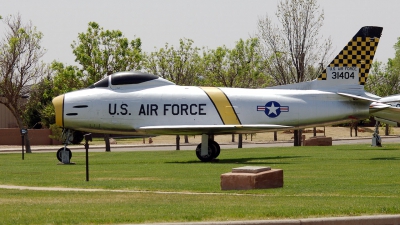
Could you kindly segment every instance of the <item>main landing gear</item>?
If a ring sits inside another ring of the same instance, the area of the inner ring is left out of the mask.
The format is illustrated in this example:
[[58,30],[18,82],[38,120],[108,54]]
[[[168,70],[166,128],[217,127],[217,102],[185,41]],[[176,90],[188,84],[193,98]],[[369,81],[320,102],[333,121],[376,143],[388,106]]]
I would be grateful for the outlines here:
[[202,134],[202,143],[199,144],[196,149],[196,155],[198,158],[199,159],[204,162],[208,162],[211,161],[219,156],[220,152],[220,147],[218,143],[210,139],[209,138],[207,134]]
[[376,121],[375,129],[372,139],[372,146],[381,147],[382,147],[382,142],[381,138],[379,134],[379,121]]
[[72,156],[72,153],[70,149],[68,148],[67,147],[68,144],[79,144],[83,139],[83,135],[81,132],[77,131],[73,131],[68,129],[64,129],[62,134],[62,138],[64,146],[58,150],[56,155],[58,160],[63,163],[65,164],[69,164]]

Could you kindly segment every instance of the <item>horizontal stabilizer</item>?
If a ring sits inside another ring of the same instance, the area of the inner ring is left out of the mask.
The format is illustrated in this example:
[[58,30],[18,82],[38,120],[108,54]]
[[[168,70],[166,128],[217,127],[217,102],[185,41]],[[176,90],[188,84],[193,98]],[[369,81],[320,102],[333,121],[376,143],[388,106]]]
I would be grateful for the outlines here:
[[[390,114],[394,114],[397,112],[392,112],[394,109],[395,111],[399,110],[393,107],[392,107],[388,104],[380,102],[378,102],[379,100],[374,99],[366,97],[355,95],[347,93],[337,93],[338,95],[349,98],[352,98],[353,100],[360,101],[370,102],[370,107],[369,105],[370,113],[375,114],[381,111],[385,111],[386,110],[391,111]],[[390,108],[394,108],[393,110]]]
[[390,105],[378,102],[374,102],[370,104],[370,109],[377,109],[379,110],[388,108],[392,107]]
[[365,97],[352,94],[346,93],[336,93],[339,95],[345,97],[351,98],[355,100],[358,100],[370,102],[377,102],[378,100],[370,98]]

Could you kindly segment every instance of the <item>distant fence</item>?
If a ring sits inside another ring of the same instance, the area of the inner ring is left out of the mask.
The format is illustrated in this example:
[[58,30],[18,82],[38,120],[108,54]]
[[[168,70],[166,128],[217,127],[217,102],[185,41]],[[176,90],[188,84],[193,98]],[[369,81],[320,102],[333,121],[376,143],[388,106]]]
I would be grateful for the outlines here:
[[[52,134],[50,129],[29,129],[28,131],[28,135],[30,142],[31,145],[59,145],[60,143],[59,141],[53,140],[48,136]],[[4,129],[0,129],[0,145],[21,145],[21,138],[20,129],[18,128],[6,128]]]

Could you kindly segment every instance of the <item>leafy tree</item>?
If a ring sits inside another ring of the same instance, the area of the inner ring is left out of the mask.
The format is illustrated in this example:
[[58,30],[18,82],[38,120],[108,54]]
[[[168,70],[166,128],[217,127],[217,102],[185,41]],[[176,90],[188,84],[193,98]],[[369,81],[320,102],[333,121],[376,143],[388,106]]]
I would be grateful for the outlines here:
[[400,38],[398,38],[398,42],[394,45],[395,53],[395,57],[388,59],[387,65],[381,62],[377,61],[373,62],[372,67],[369,74],[368,79],[365,86],[366,90],[372,93],[383,97],[385,96],[392,95],[400,93]]
[[211,50],[207,53],[204,54],[204,65],[207,84],[213,86],[235,87],[250,88],[254,88],[267,86],[268,82],[267,75],[266,77],[263,73],[264,62],[256,50],[259,43],[256,38],[252,38],[245,41],[241,39],[237,42],[235,48],[231,49],[226,48],[225,46],[219,47],[215,50]]
[[315,79],[322,71],[323,65],[327,64],[327,57],[331,47],[331,42],[329,39],[320,44],[321,37],[319,35],[319,31],[323,24],[324,14],[323,10],[320,10],[316,0],[282,0],[278,5],[278,10],[276,14],[281,26],[274,26],[270,17],[261,18],[258,22],[258,31],[257,36],[261,43],[259,50],[266,61],[265,71],[273,77],[276,85],[280,85],[301,82],[307,80]]
[[[43,35],[31,23],[23,24],[20,14],[15,16],[9,16],[4,19],[4,22],[8,29],[5,31],[4,36],[0,41],[0,104],[2,104],[9,109],[16,119],[19,128],[23,128],[28,124],[24,124],[23,115],[26,105],[21,101],[21,97],[26,95],[26,89],[27,85],[36,83],[37,80],[43,75],[44,65],[40,60],[45,53],[45,49],[40,46]],[[26,139],[26,146],[27,152],[30,152],[29,136]]]
[[89,22],[86,33],[78,33],[78,40],[73,42],[71,46],[73,49],[73,53],[76,57],[75,61],[79,63],[82,67],[81,69],[85,76],[84,83],[86,86],[96,82],[101,79],[106,75],[109,75],[115,72],[134,70],[140,70],[143,56],[141,49],[141,42],[140,37],[130,41],[125,37],[124,37],[122,32],[118,30],[105,30],[96,23],[94,22]]
[[228,83],[225,78],[227,77],[227,72],[229,65],[228,58],[228,54],[229,50],[225,45],[214,50],[210,50],[206,53],[205,51],[204,54],[203,58],[204,64],[204,69],[206,77],[206,79],[205,84],[211,86],[228,86],[227,83]]
[[198,85],[201,81],[201,58],[199,54],[199,48],[193,46],[193,41],[189,39],[180,39],[180,43],[179,47],[175,50],[174,46],[170,46],[167,42],[164,47],[155,52],[150,53],[146,57],[144,65],[145,69],[150,73],[154,74],[166,79],[179,85]]
[[86,83],[84,79],[84,75],[82,71],[76,66],[69,65],[65,66],[62,62],[53,61],[50,67],[53,78],[53,88],[52,92],[54,97],[65,93],[68,92],[80,89],[86,87]]
[[[48,128],[49,124],[46,120],[51,120],[50,123],[55,123],[54,116],[53,112],[51,118],[45,117],[41,113],[44,108],[52,104],[50,104],[54,95],[48,93],[53,89],[53,84],[51,76],[45,76],[40,82],[36,84],[31,87],[29,100],[26,104],[25,113],[24,111],[23,118],[25,123],[28,127],[33,128],[43,128],[43,125]],[[43,123],[42,118],[47,122]]]

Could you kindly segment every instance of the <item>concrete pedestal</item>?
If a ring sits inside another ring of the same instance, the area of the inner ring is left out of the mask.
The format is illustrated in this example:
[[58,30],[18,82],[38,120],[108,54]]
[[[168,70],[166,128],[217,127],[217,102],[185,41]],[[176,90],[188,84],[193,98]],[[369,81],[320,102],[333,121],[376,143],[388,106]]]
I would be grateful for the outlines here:
[[303,138],[303,145],[306,146],[332,146],[332,137],[318,136],[316,137],[311,137],[307,140],[304,140]]
[[283,187],[283,169],[272,169],[269,167],[240,167],[232,169],[232,172],[223,174],[221,176],[221,190],[240,190],[257,189],[261,189],[276,188]]

